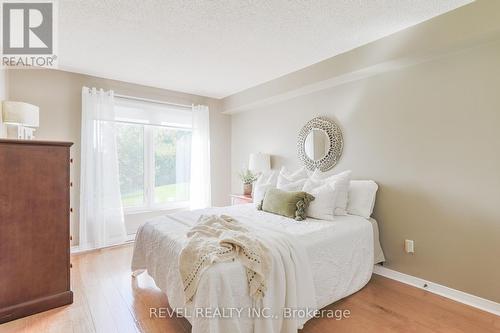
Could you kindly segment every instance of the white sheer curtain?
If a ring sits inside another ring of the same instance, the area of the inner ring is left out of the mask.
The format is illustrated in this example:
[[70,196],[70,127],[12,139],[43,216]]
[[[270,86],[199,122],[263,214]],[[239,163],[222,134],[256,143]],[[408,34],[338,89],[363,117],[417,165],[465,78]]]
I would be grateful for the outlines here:
[[193,107],[192,135],[191,158],[190,200],[190,209],[196,209],[211,207],[211,196],[210,143],[209,109],[207,106],[199,105]]
[[79,244],[81,249],[98,248],[124,242],[126,235],[119,183],[117,150],[114,120],[114,99],[112,91],[105,92],[102,90],[90,89],[85,86],[82,90],[82,120],[81,143],[81,182]]

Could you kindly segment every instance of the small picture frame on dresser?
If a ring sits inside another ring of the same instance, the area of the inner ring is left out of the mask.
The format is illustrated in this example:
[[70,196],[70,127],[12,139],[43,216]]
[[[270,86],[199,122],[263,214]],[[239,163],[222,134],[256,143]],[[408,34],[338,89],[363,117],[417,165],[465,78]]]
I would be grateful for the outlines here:
[[233,194],[229,197],[231,197],[231,205],[238,205],[250,203],[253,203],[253,199],[251,195],[235,194]]

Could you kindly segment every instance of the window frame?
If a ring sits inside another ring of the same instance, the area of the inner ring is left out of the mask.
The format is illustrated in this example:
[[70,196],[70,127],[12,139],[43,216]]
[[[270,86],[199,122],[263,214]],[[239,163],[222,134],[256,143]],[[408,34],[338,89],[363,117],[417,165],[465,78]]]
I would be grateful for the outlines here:
[[127,207],[123,206],[124,215],[150,212],[176,210],[189,208],[190,200],[161,203],[155,203],[155,153],[154,128],[157,127],[178,130],[188,131],[192,133],[192,128],[183,126],[165,125],[160,125],[138,122],[119,120],[115,119],[113,123],[123,123],[141,126],[143,127],[143,143],[144,147],[143,151],[144,155],[143,160],[144,179],[143,204],[140,206],[131,206]]

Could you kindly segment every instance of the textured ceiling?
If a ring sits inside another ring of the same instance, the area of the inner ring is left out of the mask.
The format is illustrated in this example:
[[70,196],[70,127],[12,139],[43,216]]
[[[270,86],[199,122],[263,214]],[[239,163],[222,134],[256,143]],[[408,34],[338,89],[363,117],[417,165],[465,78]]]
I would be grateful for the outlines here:
[[59,65],[61,69],[157,87],[220,98],[273,79],[393,33],[471,2],[471,0],[359,0],[355,1],[339,0],[211,0],[85,0],[59,0]]

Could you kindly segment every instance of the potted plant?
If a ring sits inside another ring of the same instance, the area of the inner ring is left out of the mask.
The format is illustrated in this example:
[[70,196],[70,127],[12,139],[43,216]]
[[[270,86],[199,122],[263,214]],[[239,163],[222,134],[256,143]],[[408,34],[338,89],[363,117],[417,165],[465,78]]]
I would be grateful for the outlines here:
[[243,194],[246,195],[251,195],[252,193],[252,185],[258,178],[258,174],[254,174],[251,170],[245,169],[238,174],[240,178],[243,183]]

